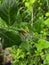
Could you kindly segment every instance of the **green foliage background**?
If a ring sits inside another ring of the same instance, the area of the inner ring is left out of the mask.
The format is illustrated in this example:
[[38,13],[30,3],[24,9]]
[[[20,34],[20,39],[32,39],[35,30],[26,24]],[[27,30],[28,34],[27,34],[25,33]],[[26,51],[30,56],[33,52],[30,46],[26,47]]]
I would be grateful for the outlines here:
[[0,0],[0,36],[2,39],[2,44],[4,49],[10,47],[10,50],[14,60],[13,59],[12,65],[49,65],[49,0]]

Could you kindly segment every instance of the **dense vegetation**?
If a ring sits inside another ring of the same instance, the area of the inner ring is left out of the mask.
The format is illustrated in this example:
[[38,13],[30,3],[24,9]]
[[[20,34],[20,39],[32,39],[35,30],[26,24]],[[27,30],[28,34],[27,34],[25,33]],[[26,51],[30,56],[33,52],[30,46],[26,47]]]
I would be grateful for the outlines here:
[[49,65],[49,0],[0,0],[0,36],[2,39],[2,41],[3,49],[10,48],[10,53],[11,53],[14,60],[12,61],[12,65]]

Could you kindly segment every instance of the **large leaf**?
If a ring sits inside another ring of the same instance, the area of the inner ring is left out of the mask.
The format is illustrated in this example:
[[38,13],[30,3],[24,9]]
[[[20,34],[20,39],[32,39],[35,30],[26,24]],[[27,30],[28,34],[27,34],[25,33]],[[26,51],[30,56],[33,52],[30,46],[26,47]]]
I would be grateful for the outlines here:
[[[19,35],[12,31],[8,32],[10,31],[7,31],[4,36],[4,45],[2,46],[7,47],[15,45],[19,45],[18,46],[20,45],[22,40],[21,39]],[[6,35],[6,36],[5,37],[5,35]]]
[[1,3],[3,4],[0,4],[0,16],[4,21],[5,19],[5,21],[7,25],[11,25],[15,22],[16,16],[15,18],[17,11],[17,5],[16,0],[5,0]]
[[14,31],[13,33],[13,31],[9,31],[5,29],[0,29],[0,35],[2,38],[3,43],[2,41],[3,45],[3,48],[10,47],[14,45],[18,45],[19,46],[20,45],[22,41],[20,36],[19,35],[19,34]]
[[37,49],[37,51],[41,52],[43,50],[41,49],[45,49],[49,48],[49,42],[45,40],[40,39],[36,45]]

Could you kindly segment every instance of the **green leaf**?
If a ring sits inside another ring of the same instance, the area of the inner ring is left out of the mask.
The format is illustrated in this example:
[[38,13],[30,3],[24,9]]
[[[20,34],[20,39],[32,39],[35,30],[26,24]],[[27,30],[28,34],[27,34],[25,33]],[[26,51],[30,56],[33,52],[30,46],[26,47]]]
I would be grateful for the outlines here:
[[2,28],[3,26],[3,28],[8,26],[6,24],[0,17],[0,28]]
[[19,46],[20,45],[22,41],[20,36],[19,35],[19,34],[14,31],[8,31],[4,29],[0,29],[0,36],[3,37],[4,41],[3,42],[3,46],[4,48],[13,46],[14,45],[18,45]]
[[30,2],[25,2],[25,6],[28,7],[30,7]]
[[5,19],[6,24],[8,25],[12,25],[15,21],[16,17],[15,16],[17,12],[17,5],[16,7],[17,3],[16,5],[16,0],[5,0],[1,3],[0,8],[0,16],[4,21]]
[[41,49],[49,48],[49,42],[44,40],[40,39],[36,45],[38,51],[41,52],[43,50]]
[[31,44],[24,42],[21,44],[21,48],[25,51],[30,51],[31,47],[32,48]]
[[32,5],[35,1],[36,0],[30,0],[30,2]]
[[47,25],[48,28],[49,26],[49,18],[44,21],[45,25]]
[[49,12],[48,13],[47,11],[46,16],[49,16]]
[[45,58],[43,63],[45,64],[49,64],[49,54],[45,54],[44,56]]
[[43,28],[43,19],[38,19],[38,20],[34,22],[33,30],[38,33],[40,33]]

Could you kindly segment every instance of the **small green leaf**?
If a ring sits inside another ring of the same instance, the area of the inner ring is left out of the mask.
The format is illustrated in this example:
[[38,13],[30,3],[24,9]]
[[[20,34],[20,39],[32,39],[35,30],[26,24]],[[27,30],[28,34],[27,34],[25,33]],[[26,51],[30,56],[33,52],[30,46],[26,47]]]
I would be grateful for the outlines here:
[[47,25],[49,28],[49,18],[44,21],[45,25]]
[[30,0],[30,2],[32,5],[35,1],[36,0]]
[[25,2],[25,6],[28,7],[30,7],[30,2]]
[[46,16],[49,16],[49,12],[48,13],[47,11]]

